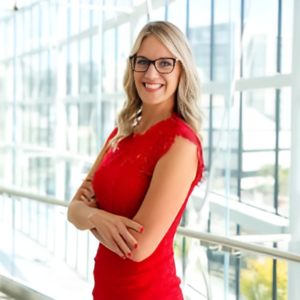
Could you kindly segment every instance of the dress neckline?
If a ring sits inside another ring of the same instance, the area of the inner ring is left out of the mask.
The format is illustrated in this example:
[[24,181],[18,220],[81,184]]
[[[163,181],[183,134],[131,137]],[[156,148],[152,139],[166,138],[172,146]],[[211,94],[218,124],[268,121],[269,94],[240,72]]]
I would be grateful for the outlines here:
[[173,111],[172,110],[171,116],[166,119],[164,119],[156,123],[149,128],[143,133],[138,133],[140,132],[134,133],[133,131],[132,136],[133,138],[142,137],[144,136],[159,125],[163,123],[168,121],[174,117],[174,115],[179,116],[177,112]]

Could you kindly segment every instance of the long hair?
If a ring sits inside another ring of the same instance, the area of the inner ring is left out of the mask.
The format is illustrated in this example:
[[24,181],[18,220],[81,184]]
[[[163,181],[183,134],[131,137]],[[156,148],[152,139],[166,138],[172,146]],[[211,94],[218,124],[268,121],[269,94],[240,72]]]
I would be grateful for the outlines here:
[[[138,51],[144,39],[150,35],[154,36],[167,47],[174,56],[179,59],[182,65],[182,69],[176,93],[174,109],[180,116],[194,131],[202,143],[203,139],[201,131],[203,115],[200,105],[201,88],[200,79],[195,64],[193,55],[187,39],[180,29],[170,22],[162,21],[155,22],[151,22],[145,25],[140,32],[131,50],[130,55],[135,55]],[[123,80],[123,86],[126,94],[126,98],[122,109],[117,118],[117,122],[118,132],[115,137],[111,139],[107,146],[107,149],[112,144],[115,150],[119,141],[133,133],[134,125],[138,120],[141,115],[142,101],[139,96],[135,84],[132,66],[128,57]]]

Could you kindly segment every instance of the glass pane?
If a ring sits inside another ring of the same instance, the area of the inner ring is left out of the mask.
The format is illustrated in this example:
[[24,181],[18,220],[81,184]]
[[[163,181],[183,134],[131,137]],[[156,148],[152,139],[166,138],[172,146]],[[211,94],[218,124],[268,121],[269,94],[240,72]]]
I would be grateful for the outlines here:
[[290,148],[291,142],[291,88],[282,88],[280,91],[280,112],[279,133],[279,148],[281,148],[285,149]]
[[88,7],[89,6],[91,1],[89,0],[80,0],[80,2],[82,5],[86,5],[87,8],[83,8],[79,10],[80,18],[80,30],[81,32],[86,30],[90,28],[92,12]]
[[92,60],[91,64],[92,72],[92,89],[91,91],[93,94],[97,94],[98,92],[99,80],[99,59],[100,61],[99,54],[99,47],[100,41],[98,36],[93,36],[92,39],[92,46],[91,44],[92,50]]
[[31,32],[31,10],[26,10],[23,12],[24,16],[24,52],[26,52],[30,51],[32,47]]
[[164,21],[166,16],[166,10],[167,0],[163,0],[158,3],[160,4],[158,8],[154,9],[153,10],[151,16],[151,21]]
[[292,48],[293,32],[294,10],[294,1],[292,0],[284,0],[286,1],[282,1],[282,25],[281,34],[282,38],[281,45],[281,73],[291,73],[292,65]]
[[49,96],[49,52],[47,51],[43,51],[45,52],[42,52],[40,57],[41,61],[40,70],[40,87],[39,89],[41,98],[44,98]]
[[[16,32],[17,40],[16,38],[17,44],[16,50],[18,56],[20,54],[25,50],[23,50],[24,44],[24,17],[23,19],[24,14],[22,13],[20,14],[16,14]],[[1,31],[1,36],[3,33],[3,31]]]
[[72,36],[78,33],[79,31],[79,10],[78,5],[80,1],[78,0],[69,0],[69,1],[72,5],[68,9],[69,25],[70,23],[68,35],[71,36]]
[[78,151],[78,134],[79,114],[79,108],[78,104],[69,104],[71,105],[67,105],[66,109],[67,119],[67,124],[66,132],[67,136],[66,137],[66,150],[71,151],[69,152],[77,153]]
[[211,34],[211,1],[207,0],[201,1],[193,0],[189,2],[189,41],[194,55],[196,66],[202,82],[210,81],[210,68]]
[[289,182],[290,160],[290,151],[280,151],[279,154],[279,165],[278,178],[279,182],[278,201],[278,206],[279,214],[289,217]]
[[48,4],[50,3],[42,2],[41,1],[40,8],[40,14],[41,18],[40,22],[41,30],[41,36],[40,40],[41,46],[47,45],[47,44],[51,43],[50,31],[50,27],[54,25],[56,22],[54,21],[56,20],[51,18],[51,10],[50,12],[51,5]]
[[77,95],[78,93],[78,42],[76,41],[67,46],[67,94],[70,95]]
[[35,99],[38,98],[39,94],[40,75],[40,53],[36,53],[38,54],[33,54],[31,57],[31,62],[32,80],[32,87],[30,96]]
[[[253,253],[239,252],[219,245],[184,237],[177,234],[174,240],[174,254],[177,273],[181,280],[181,286],[184,295],[184,299],[192,300],[201,299],[210,299],[214,300],[225,299],[235,300],[236,299],[272,299],[272,291],[274,286],[277,292],[278,299],[283,299],[287,295],[288,269],[293,267],[296,271],[300,264],[296,262],[288,262],[280,259],[274,260],[272,258]],[[272,243],[263,243],[264,246],[270,247]]]
[[248,91],[243,94],[243,146],[244,150],[273,149],[275,148],[275,140],[276,136],[275,132],[276,126],[275,114],[276,110],[276,99],[275,90],[271,89],[266,90],[262,90]]
[[261,152],[253,153],[244,153],[242,158],[243,164],[241,178],[241,199],[242,201],[262,208],[272,212],[274,211],[274,195],[275,153],[273,152]]
[[93,123],[93,119],[95,116],[94,114],[96,110],[95,103],[82,103],[81,105],[80,103],[79,116],[79,126],[78,130],[79,134],[78,139],[78,147],[79,145],[78,153],[82,155],[91,155],[92,149],[92,145],[93,129],[92,125]]
[[90,38],[86,38],[80,41],[80,45],[79,70],[79,78],[80,94],[86,94],[90,93],[90,87],[91,79],[90,81],[91,75],[91,62],[90,51],[91,47]]
[[[167,21],[168,21],[176,25],[183,33],[184,34],[186,34],[186,13],[187,5],[185,0],[175,0],[175,1],[169,4],[168,7],[168,16]],[[182,17],[178,18],[178,16],[179,15]]]
[[40,20],[41,22],[40,13],[40,5],[35,5],[31,7],[31,20],[32,24],[31,31],[31,35],[32,49],[37,49],[40,45]]
[[278,17],[278,5],[274,5],[274,1],[270,0],[262,1],[255,0],[257,1],[246,0],[244,6],[245,6],[244,11],[245,25],[243,36],[244,34],[243,53],[243,77],[257,77],[270,75],[274,75],[276,72],[277,39]]
[[118,36],[117,43],[117,89],[119,92],[123,92],[123,78],[126,66],[130,51],[130,41],[128,37],[130,36],[130,24],[131,23],[127,22],[118,27],[117,32],[117,38]]
[[111,29],[104,32],[103,37],[103,59],[102,82],[102,91],[105,93],[111,93],[115,91],[116,87],[116,60],[115,62],[116,56],[116,44],[115,46],[116,40],[116,29]]

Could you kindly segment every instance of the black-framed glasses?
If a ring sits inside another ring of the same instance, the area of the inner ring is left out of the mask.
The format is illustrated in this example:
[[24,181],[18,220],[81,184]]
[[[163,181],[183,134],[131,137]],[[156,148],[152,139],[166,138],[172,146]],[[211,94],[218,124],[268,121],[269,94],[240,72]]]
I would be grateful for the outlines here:
[[150,60],[143,56],[138,56],[134,55],[129,57],[129,58],[131,62],[132,69],[137,72],[146,72],[152,62],[154,66],[157,71],[162,74],[168,74],[172,72],[175,66],[176,61],[180,60],[176,58],[169,58],[165,57],[154,60]]

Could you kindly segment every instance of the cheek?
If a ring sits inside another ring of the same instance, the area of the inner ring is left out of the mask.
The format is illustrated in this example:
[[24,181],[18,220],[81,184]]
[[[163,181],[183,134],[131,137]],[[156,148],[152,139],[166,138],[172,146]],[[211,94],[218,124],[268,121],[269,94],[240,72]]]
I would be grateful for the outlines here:
[[179,81],[177,77],[175,77],[173,78],[169,80],[168,79],[167,88],[167,92],[169,93],[173,93],[171,94],[175,93],[176,90],[178,85]]
[[141,75],[139,73],[135,72],[134,73],[134,78],[135,84],[137,89],[140,89],[142,84],[141,81]]

